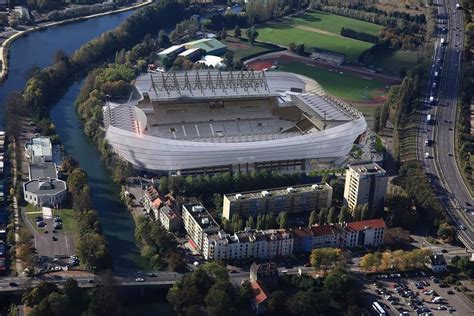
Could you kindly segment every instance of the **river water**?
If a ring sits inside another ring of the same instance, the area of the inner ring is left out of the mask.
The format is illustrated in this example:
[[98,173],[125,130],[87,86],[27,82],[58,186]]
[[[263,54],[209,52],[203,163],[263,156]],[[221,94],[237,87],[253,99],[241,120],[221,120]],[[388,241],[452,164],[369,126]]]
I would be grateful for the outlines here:
[[[78,159],[82,168],[86,171],[89,177],[93,202],[98,211],[105,235],[109,243],[110,249],[114,262],[114,268],[118,272],[124,272],[132,269],[136,270],[139,256],[134,237],[134,224],[130,215],[118,199],[119,188],[112,183],[108,174],[100,162],[99,154],[94,144],[90,142],[83,133],[81,124],[75,112],[74,102],[80,88],[81,83],[75,83],[67,92],[54,108],[51,114],[67,153]],[[10,70],[8,78],[0,89],[0,121],[3,126],[4,114],[4,102],[9,93],[23,89],[29,72],[33,66],[45,67],[52,63],[53,56],[57,50],[61,49],[68,54],[73,52],[86,42],[115,27],[131,15],[133,11],[128,11],[112,15],[108,15],[75,23],[48,28],[44,31],[34,32],[13,42],[10,51]]]

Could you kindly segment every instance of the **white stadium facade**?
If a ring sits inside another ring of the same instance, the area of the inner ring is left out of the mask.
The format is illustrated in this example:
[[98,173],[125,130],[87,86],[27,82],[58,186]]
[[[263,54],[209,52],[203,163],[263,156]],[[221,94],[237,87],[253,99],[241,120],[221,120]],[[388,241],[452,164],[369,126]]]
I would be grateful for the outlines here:
[[224,172],[247,172],[263,169],[286,171],[290,172],[308,170],[319,164],[333,163],[343,160],[350,151],[355,140],[366,131],[367,124],[362,114],[349,105],[326,94],[316,82],[306,77],[290,73],[274,71],[262,72],[245,71],[237,72],[223,72],[211,70],[146,74],[139,76],[134,83],[140,97],[125,104],[108,103],[104,108],[104,123],[106,130],[106,138],[117,153],[138,169],[163,174],[190,174]]

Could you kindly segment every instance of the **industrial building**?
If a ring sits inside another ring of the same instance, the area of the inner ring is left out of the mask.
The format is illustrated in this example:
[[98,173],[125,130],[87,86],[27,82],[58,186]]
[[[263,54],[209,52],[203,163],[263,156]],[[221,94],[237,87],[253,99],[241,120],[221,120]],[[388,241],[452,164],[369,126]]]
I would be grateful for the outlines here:
[[103,109],[106,138],[115,151],[137,169],[163,174],[196,174],[226,172],[250,172],[254,170],[277,170],[282,172],[308,171],[320,164],[341,163],[350,151],[353,143],[368,127],[362,114],[349,105],[326,94],[314,80],[299,75],[282,72],[255,72],[251,71],[227,72],[212,70],[198,70],[139,75],[135,82],[140,99],[123,104],[108,103]]
[[51,140],[47,137],[37,137],[32,139],[25,144],[26,154],[28,159],[30,159],[31,163],[36,163],[53,162],[53,150]]
[[326,183],[300,185],[289,187],[277,188],[229,194],[224,195],[223,200],[223,217],[230,220],[235,213],[243,217],[254,216],[261,214],[273,213],[277,214],[284,211],[290,213],[303,213],[330,207],[332,200],[332,196],[333,188]]
[[388,177],[385,170],[375,163],[368,163],[370,164],[350,165],[346,173],[344,196],[344,204],[353,210],[359,205],[367,204],[370,211],[383,208],[385,198],[387,189]]

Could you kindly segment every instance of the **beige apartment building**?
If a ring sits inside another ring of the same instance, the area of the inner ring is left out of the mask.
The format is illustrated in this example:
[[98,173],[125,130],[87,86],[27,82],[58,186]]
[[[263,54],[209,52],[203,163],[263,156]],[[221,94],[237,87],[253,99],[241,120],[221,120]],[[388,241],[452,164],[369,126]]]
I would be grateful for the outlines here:
[[357,205],[361,205],[368,204],[369,210],[380,209],[383,205],[386,195],[388,178],[385,170],[375,163],[369,163],[371,164],[351,165],[346,173],[344,196],[344,204],[348,206],[353,211]]
[[223,204],[223,217],[230,220],[234,214],[238,214],[243,217],[254,216],[261,214],[273,213],[277,214],[284,211],[290,213],[297,213],[310,212],[318,209],[331,207],[332,197],[333,188],[326,183],[314,184],[299,185],[291,187],[276,188],[259,191],[252,191],[228,194],[224,195]]

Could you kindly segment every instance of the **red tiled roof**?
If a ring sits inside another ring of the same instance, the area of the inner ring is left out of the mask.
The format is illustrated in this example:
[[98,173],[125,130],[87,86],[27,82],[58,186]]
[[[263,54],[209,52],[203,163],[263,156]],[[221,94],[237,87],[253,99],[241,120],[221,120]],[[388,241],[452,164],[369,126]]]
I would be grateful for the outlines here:
[[370,220],[360,221],[347,223],[347,228],[356,231],[362,231],[369,228],[373,229],[378,228],[383,228],[385,227],[385,223],[383,219],[374,219]]
[[152,203],[153,207],[157,208],[161,208],[160,207],[162,203],[162,200],[158,197],[159,198],[154,199]]
[[312,236],[313,234],[310,228],[304,227],[302,228],[296,228],[292,230],[292,231],[296,237],[303,237]]
[[312,226],[311,229],[312,231],[314,236],[323,236],[332,235],[333,233],[332,229],[330,225],[314,225],[316,226]]
[[250,287],[253,293],[255,302],[257,305],[263,303],[268,297],[267,291],[264,288],[258,281],[255,281],[250,283]]

